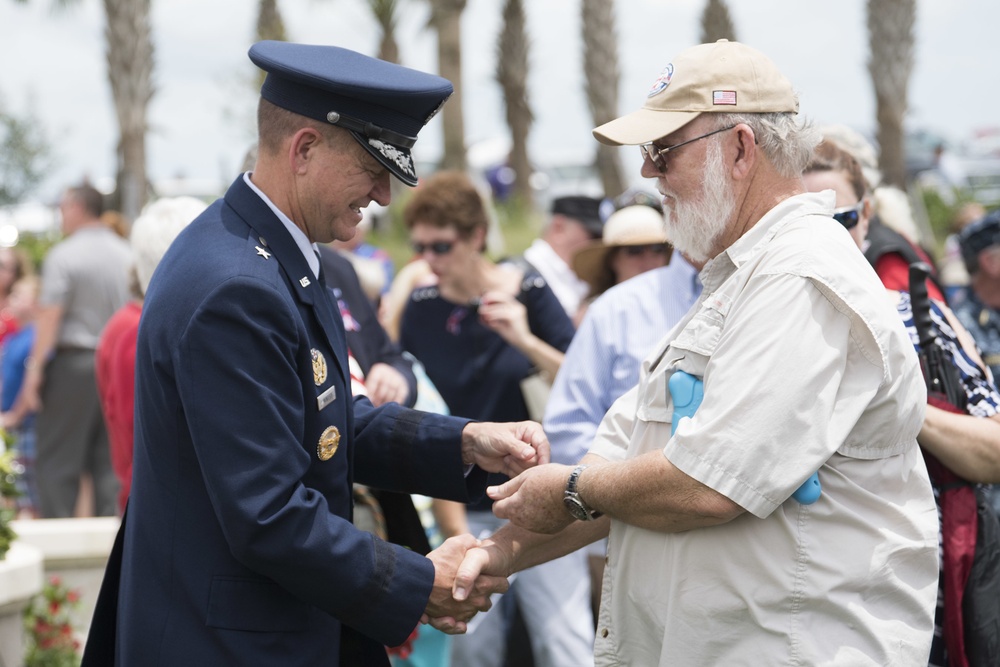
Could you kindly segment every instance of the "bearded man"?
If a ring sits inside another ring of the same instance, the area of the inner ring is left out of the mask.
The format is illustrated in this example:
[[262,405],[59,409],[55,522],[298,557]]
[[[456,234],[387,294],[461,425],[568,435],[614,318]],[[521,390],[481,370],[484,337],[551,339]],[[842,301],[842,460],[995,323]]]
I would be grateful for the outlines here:
[[[703,295],[642,364],[639,383],[608,410],[589,452],[576,467],[551,464],[528,470],[502,486],[489,489],[496,514],[512,523],[468,552],[455,582],[458,598],[480,572],[507,575],[609,535],[609,546],[595,648],[596,665],[731,665],[735,664],[914,665],[927,663],[932,633],[937,574],[937,518],[928,475],[916,443],[926,392],[916,356],[878,279],[844,228],[833,220],[834,193],[806,194],[799,175],[817,141],[812,130],[796,120],[798,101],[790,83],[763,54],[744,45],[722,40],[683,51],[659,76],[643,108],[593,130],[602,143],[639,145],[644,157],[642,176],[656,179],[667,213],[667,232],[676,249],[702,263]],[[681,371],[702,381],[703,399],[692,417],[676,415],[667,382]],[[820,498],[800,501],[794,492],[818,470]]]

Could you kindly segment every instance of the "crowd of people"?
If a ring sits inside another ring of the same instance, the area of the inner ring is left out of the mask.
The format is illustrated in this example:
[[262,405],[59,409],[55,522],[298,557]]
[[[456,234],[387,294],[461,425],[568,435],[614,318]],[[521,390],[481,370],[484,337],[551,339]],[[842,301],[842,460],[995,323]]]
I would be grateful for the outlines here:
[[[101,194],[86,184],[66,189],[60,204],[65,238],[47,252],[38,274],[17,247],[0,249],[0,409],[23,467],[22,517],[122,516],[87,644],[84,664],[319,664],[441,667],[734,664],[987,665],[1000,654],[1000,476],[1000,213],[971,205],[959,209],[941,264],[914,234],[907,207],[879,177],[872,146],[844,127],[817,128],[799,116],[795,89],[765,54],[743,44],[722,40],[680,52],[653,83],[643,107],[593,130],[602,144],[639,146],[651,191],[555,197],[537,239],[517,256],[493,256],[489,241],[496,224],[489,192],[462,171],[416,175],[410,151],[420,130],[453,92],[446,80],[336,48],[261,41],[249,56],[264,72],[254,161],[213,205],[183,197],[153,201],[122,237],[104,218]],[[413,254],[404,267],[354,233],[369,226],[360,210],[390,204],[390,177],[412,187],[400,209]],[[817,477],[818,500],[795,493]]]

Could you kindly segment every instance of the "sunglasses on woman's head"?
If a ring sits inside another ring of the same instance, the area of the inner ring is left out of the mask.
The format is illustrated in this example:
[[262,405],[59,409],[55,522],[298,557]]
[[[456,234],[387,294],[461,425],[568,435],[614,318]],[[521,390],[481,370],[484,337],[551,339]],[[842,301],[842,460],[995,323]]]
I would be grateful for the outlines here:
[[834,210],[832,217],[847,229],[851,229],[857,225],[860,219],[860,215],[865,201],[862,200],[855,205]]

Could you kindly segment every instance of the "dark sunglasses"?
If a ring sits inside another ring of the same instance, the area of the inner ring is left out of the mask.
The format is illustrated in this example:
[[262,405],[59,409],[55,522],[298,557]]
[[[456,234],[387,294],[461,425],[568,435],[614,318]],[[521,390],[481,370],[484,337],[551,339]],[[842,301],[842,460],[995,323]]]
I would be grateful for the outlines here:
[[656,244],[634,245],[621,246],[620,249],[626,256],[638,257],[646,253],[661,254],[666,254],[670,247],[668,244],[662,243]]
[[864,204],[863,200],[856,205],[835,210],[832,214],[833,218],[847,229],[851,229],[857,225],[860,219],[860,215]]
[[440,241],[427,244],[417,242],[413,242],[411,246],[416,255],[422,255],[428,250],[436,255],[444,255],[451,252],[456,242],[448,241]]

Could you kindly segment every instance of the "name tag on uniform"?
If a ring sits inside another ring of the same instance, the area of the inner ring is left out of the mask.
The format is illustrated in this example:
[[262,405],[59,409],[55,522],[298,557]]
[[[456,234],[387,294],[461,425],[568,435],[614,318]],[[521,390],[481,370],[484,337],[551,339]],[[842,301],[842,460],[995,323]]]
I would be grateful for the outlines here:
[[318,410],[322,411],[323,409],[334,401],[336,397],[335,386],[332,386],[317,397]]

